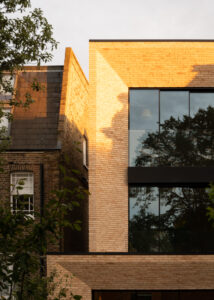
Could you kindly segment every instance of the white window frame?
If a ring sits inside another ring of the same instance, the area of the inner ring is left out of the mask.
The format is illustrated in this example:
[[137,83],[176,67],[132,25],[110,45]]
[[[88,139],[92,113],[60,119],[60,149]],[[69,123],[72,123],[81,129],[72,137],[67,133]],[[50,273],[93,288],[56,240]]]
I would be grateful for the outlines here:
[[83,167],[84,165],[87,169],[88,167],[88,140],[86,136],[87,135],[83,135]]
[[[11,211],[13,214],[18,212],[22,212],[27,215],[33,217],[34,217],[34,176],[33,172],[27,171],[15,171],[10,174],[10,181],[11,185],[10,194],[10,199]],[[26,204],[28,204],[28,208],[20,209],[18,209],[18,205],[17,203],[18,197],[23,195],[26,199]],[[19,184],[20,181],[24,181],[24,185]],[[19,188],[16,188],[21,186],[23,188],[21,189],[17,189]]]

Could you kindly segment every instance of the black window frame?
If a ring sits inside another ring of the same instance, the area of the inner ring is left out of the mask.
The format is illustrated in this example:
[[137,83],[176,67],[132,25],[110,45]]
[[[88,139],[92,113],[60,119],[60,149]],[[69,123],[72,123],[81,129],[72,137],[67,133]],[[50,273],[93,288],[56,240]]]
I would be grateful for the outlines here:
[[[161,167],[157,166],[153,167],[134,167],[128,166],[128,184],[132,184],[147,183],[155,183],[153,184],[162,183],[177,183],[188,182],[188,178],[194,178],[190,183],[208,182],[214,182],[214,167]],[[145,88],[147,87],[138,88],[130,87],[128,94],[128,130],[130,130],[130,90],[159,90],[159,114],[160,112],[160,91],[189,91],[192,93],[200,92],[207,93],[214,92],[214,87],[174,87],[170,88],[162,87],[153,87]],[[130,140],[128,137],[128,153],[130,153]],[[157,175],[153,170],[155,168],[157,172],[157,167],[159,171]],[[190,105],[190,95],[189,97],[189,107]]]
[[[207,255],[211,254],[212,255],[214,254],[214,250],[212,251],[202,251],[204,252],[198,251],[173,251],[169,252],[159,251],[155,252],[155,251],[148,252],[136,251],[131,251],[130,246],[130,238],[129,240],[130,234],[130,197],[128,197],[128,252],[129,254],[140,255],[138,254],[147,255]],[[152,184],[154,183],[147,184],[143,183],[139,184],[129,184],[128,188],[129,192],[128,192],[130,196],[130,188],[141,187],[154,187],[159,189],[162,188],[170,188],[170,187],[174,188],[178,187],[197,188],[209,188],[209,183],[202,182],[200,183],[187,183],[183,182],[182,184],[181,182],[177,183],[169,184],[171,183]],[[158,203],[159,209],[159,214],[160,212],[160,189],[159,192],[159,205]],[[160,227],[159,229],[156,230],[160,230]]]
[[[209,185],[209,183],[214,182],[214,167],[172,167],[174,166],[166,167],[157,166],[153,167],[134,167],[128,166],[128,187],[137,185],[142,186],[181,186],[181,185],[189,187],[194,185],[197,187],[202,186]],[[158,101],[159,109],[159,121],[160,119],[160,91],[189,91],[189,115],[190,113],[190,93],[207,93],[214,92],[214,87],[130,87],[128,93],[128,130],[130,130],[130,90],[159,90],[159,97]],[[180,253],[176,252],[164,253],[150,253],[130,252],[129,229],[128,225],[128,252],[133,254],[160,255],[164,254],[171,255],[179,255],[177,254],[185,255],[214,254],[214,249],[212,252],[194,253]],[[130,217],[130,211],[129,198],[128,201],[128,224]],[[130,139],[128,136],[128,153],[130,153]]]
[[111,293],[111,292],[120,294],[120,295],[124,293],[125,294],[126,292],[131,294],[131,298],[132,300],[136,300],[140,298],[136,297],[139,296],[142,294],[148,295],[149,296],[153,294],[151,293],[163,293],[172,294],[177,293],[178,297],[179,295],[179,300],[182,295],[182,293],[186,293],[185,292],[192,294],[190,293],[214,293],[214,290],[212,289],[187,289],[173,289],[175,290],[170,289],[166,290],[166,289],[151,290],[146,290],[142,289],[142,290],[137,289],[133,289],[129,290],[123,289],[121,290],[117,289],[111,290],[113,289],[106,290],[108,289],[92,289],[91,292],[91,296],[92,300],[95,300],[95,296],[99,296],[99,293],[107,293],[105,294]]

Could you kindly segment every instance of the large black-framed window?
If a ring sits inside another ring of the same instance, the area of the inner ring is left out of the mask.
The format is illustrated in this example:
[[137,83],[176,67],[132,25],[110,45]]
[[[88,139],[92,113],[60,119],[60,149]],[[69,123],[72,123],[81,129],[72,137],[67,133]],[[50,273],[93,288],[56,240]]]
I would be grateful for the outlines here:
[[156,88],[144,89],[129,89],[129,167],[145,167],[168,166],[172,167],[187,166],[214,166],[214,93],[214,89],[160,89]]
[[129,93],[129,168],[128,172],[129,192],[129,252],[154,253],[214,253],[214,229],[207,216],[207,208],[210,204],[207,189],[208,184],[214,180],[214,89],[204,88],[193,88],[189,89],[183,88],[172,89],[160,88],[130,88]]
[[207,208],[211,203],[207,191],[207,185],[203,184],[179,184],[175,185],[164,184],[160,185],[149,185],[145,186],[141,185],[133,185],[129,187],[129,252],[152,253],[214,253],[214,231],[213,222],[209,221],[207,214]]

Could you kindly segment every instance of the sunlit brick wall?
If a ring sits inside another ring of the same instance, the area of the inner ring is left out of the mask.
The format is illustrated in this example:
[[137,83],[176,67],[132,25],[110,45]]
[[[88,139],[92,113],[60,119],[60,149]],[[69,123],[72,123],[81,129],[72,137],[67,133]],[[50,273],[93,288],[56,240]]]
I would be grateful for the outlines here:
[[70,154],[74,165],[76,167],[83,172],[84,176],[87,177],[87,172],[83,167],[82,148],[83,134],[87,135],[88,113],[88,82],[71,48],[66,48],[64,67],[60,108],[59,130],[62,146],[63,151]]
[[[61,97],[59,123],[58,130],[62,148],[62,154],[64,154],[68,157],[70,162],[67,168],[78,170],[80,172],[77,176],[80,185],[87,189],[88,172],[87,168],[83,165],[83,136],[88,136],[88,82],[71,48],[66,48],[65,57]],[[88,200],[86,195],[82,200],[78,199],[80,207],[75,208],[72,214],[73,220],[82,220],[82,228],[80,232],[72,230],[66,229],[64,251],[88,251]],[[72,176],[75,175],[73,172]]]
[[214,42],[92,42],[90,44],[90,65],[89,70],[90,94],[89,117],[90,161],[89,180],[90,195],[89,208],[89,245],[90,251],[102,251],[106,252],[117,251],[126,252],[128,248],[128,191],[127,178],[128,156],[128,87],[214,87]]

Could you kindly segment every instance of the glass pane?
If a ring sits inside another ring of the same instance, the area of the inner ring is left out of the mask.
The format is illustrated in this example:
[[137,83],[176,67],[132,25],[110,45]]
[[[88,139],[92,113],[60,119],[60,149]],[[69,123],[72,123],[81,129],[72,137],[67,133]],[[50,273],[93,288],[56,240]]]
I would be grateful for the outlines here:
[[177,187],[171,187],[167,188],[160,188],[160,252],[201,252],[214,251],[214,231],[212,225],[208,220],[207,213],[207,207],[211,204],[205,188]]
[[214,93],[210,93],[204,92],[206,93],[200,92],[193,92],[195,93],[190,93],[190,116],[193,117],[198,111],[200,109],[206,110],[208,107],[209,106],[214,107]]
[[130,137],[129,138],[129,144],[130,142],[129,150],[130,166],[143,167],[159,166],[159,149],[156,148],[157,144],[159,144],[159,134],[157,130],[155,134],[153,130],[130,130],[129,133]]
[[130,251],[133,252],[139,251],[142,252],[159,252],[159,202],[158,187],[131,187],[129,191],[129,239]]
[[18,194],[20,195],[29,194],[33,194],[34,190],[34,180],[33,173],[27,172],[29,173],[16,172],[18,173],[12,173],[11,176],[11,185],[12,183],[11,189],[11,193],[14,195]]
[[141,155],[142,149],[142,145],[143,141],[147,138],[149,132],[153,132],[158,130],[159,113],[158,111],[159,103],[158,105],[159,94],[159,90],[130,90],[130,119],[129,142],[129,166],[137,166],[136,158]]
[[[162,129],[160,133],[158,144],[153,143],[156,142],[151,140],[151,147],[155,147],[156,151],[158,152],[159,162],[159,166],[174,166],[172,167],[181,166],[189,166],[193,164],[192,160],[192,156],[194,148],[193,141],[190,130],[182,130],[174,128],[171,129],[167,128]],[[153,138],[155,141],[155,137],[153,134]]]
[[[188,151],[189,141],[188,132],[185,131],[186,128],[179,125],[178,124],[182,123],[184,115],[189,116],[189,91],[160,91],[160,129],[159,142],[156,146],[152,140],[150,143],[153,148],[154,144],[159,155],[159,166],[181,166],[187,164],[184,160],[185,147]],[[168,121],[168,123],[165,122]]]
[[159,94],[158,90],[130,90],[130,129],[132,130],[151,129],[157,129],[158,127],[158,94]]
[[185,253],[201,253],[214,251],[214,229],[212,223],[208,220],[207,211],[207,207],[211,205],[207,192],[205,187],[176,187],[131,187],[129,193],[129,212],[129,251],[134,252],[143,252],[147,253],[154,252],[167,252],[172,253],[176,252]]
[[28,211],[29,209],[29,197],[24,195],[18,195],[20,196],[16,196],[17,200],[17,210],[22,211]]
[[30,211],[33,211],[34,209],[33,196],[29,196],[29,201]]
[[160,123],[162,124],[167,120],[168,120],[172,117],[176,119],[177,121],[178,117],[181,121],[182,120],[184,115],[189,115],[189,92],[187,91],[160,91]]
[[[182,91],[160,91],[160,132],[158,125],[158,90],[130,90],[130,120],[129,143],[129,166],[139,166],[143,167],[160,166],[214,166],[214,105],[214,93],[209,93]],[[200,112],[200,117],[194,114],[201,108],[205,110]],[[190,105],[191,117],[189,117],[189,95],[190,97]]]
[[[192,134],[191,142],[193,147],[191,155],[193,161],[191,165],[210,166],[214,165],[214,116],[214,93],[201,93],[195,92],[190,94],[190,108],[191,118],[190,122],[191,130],[191,136]],[[197,114],[199,111],[200,110],[200,114]]]
[[156,159],[157,164],[160,166],[170,166],[174,167],[183,166],[214,166],[214,130],[204,129],[205,130],[200,129],[196,126],[196,130],[184,129],[176,129],[175,127],[171,130],[167,128],[162,129],[161,134],[153,134],[146,140],[143,142],[148,146],[147,153],[151,154],[146,157],[139,156],[137,160],[139,166],[139,162],[147,160],[147,162],[152,162]]

